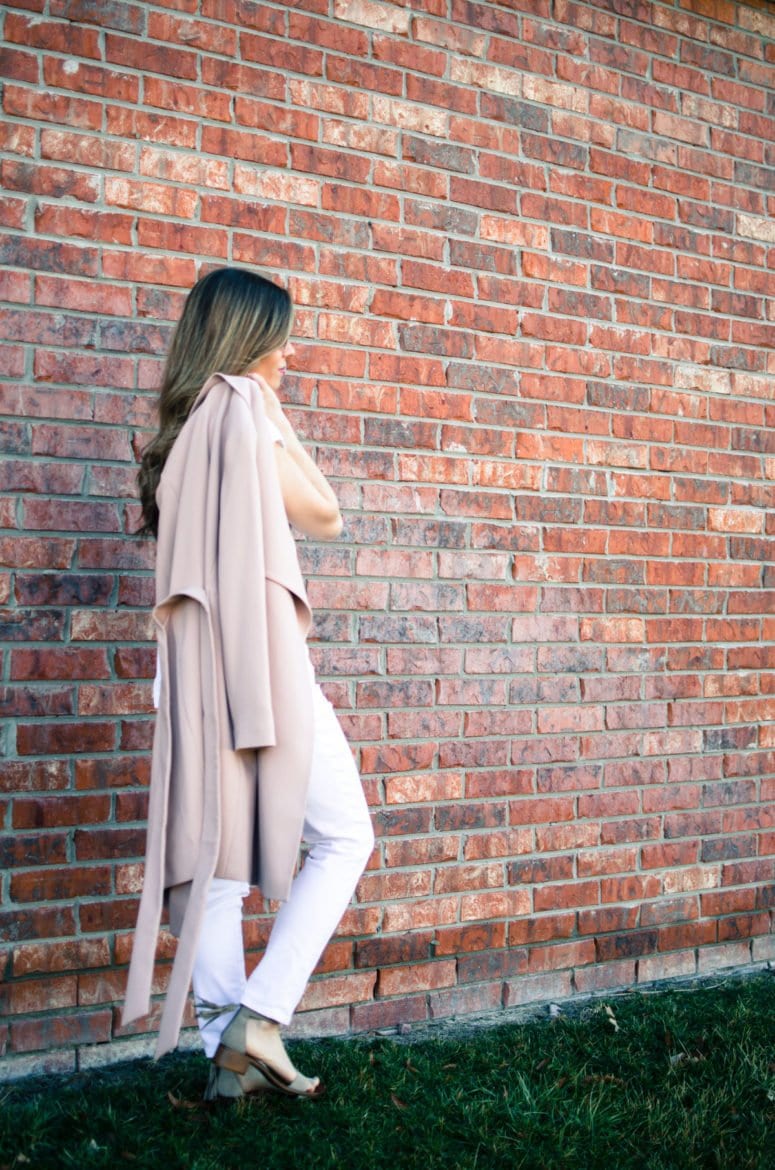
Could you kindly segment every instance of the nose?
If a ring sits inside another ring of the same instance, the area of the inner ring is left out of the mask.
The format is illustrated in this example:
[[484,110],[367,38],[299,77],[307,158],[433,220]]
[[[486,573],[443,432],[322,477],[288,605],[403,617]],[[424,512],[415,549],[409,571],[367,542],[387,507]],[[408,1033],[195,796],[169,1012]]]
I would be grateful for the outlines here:
[[295,351],[293,343],[289,339],[286,343],[283,349],[283,357],[290,357],[294,355]]

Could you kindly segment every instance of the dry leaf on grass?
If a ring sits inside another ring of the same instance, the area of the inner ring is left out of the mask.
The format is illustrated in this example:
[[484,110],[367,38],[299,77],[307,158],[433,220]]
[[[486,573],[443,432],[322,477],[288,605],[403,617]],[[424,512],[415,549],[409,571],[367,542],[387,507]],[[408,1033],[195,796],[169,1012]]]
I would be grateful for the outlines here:
[[172,1091],[168,1091],[167,1096],[169,1101],[173,1108],[181,1110],[195,1110],[201,1107],[198,1102],[189,1101],[176,1096]]
[[609,1023],[611,1024],[615,1031],[619,1032],[619,1026],[614,1013],[610,1005],[604,1005],[604,1009],[608,1019]]
[[706,1059],[704,1055],[700,1054],[692,1054],[685,1052],[680,1052],[670,1055],[669,1062],[672,1067],[682,1063],[698,1063],[702,1062]]

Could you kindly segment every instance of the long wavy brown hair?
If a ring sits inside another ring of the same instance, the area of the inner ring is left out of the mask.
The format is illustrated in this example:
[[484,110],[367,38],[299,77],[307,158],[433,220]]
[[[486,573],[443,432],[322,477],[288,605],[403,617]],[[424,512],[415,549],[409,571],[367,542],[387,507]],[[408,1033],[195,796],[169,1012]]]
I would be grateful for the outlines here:
[[164,370],[159,401],[159,431],[144,449],[138,478],[143,518],[140,534],[158,535],[158,512],[156,492],[165,463],[203,385],[214,372],[242,375],[263,356],[286,343],[292,327],[293,307],[289,293],[276,283],[248,270],[227,267],[212,271],[195,284],[186,300],[183,312],[174,332]]

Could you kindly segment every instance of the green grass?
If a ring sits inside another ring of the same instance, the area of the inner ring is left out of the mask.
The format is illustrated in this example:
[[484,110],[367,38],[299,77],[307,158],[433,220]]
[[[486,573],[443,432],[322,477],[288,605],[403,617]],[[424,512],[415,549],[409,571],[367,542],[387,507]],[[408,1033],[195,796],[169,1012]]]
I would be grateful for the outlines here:
[[304,1071],[320,1073],[329,1090],[318,1103],[271,1096],[206,1107],[200,1100],[207,1066],[201,1055],[175,1055],[159,1062],[141,1061],[76,1076],[15,1083],[0,1092],[0,1170],[113,1170],[123,1167],[151,1170],[438,1170],[695,1170],[775,1170],[775,979],[766,972],[750,979],[648,994],[630,993],[597,1001],[554,1018],[454,1031],[441,1029],[406,1042],[390,1037],[300,1043],[288,1046]]

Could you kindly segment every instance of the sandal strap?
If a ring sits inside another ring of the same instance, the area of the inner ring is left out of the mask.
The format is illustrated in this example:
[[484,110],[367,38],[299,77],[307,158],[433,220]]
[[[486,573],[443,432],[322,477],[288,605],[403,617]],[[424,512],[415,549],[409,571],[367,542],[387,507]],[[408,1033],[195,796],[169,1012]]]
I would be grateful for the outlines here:
[[195,1009],[199,1017],[203,1022],[201,1027],[206,1027],[222,1015],[228,1013],[233,1013],[239,1010],[241,1006],[240,1004],[216,1004],[208,1000],[195,998],[194,1003]]

